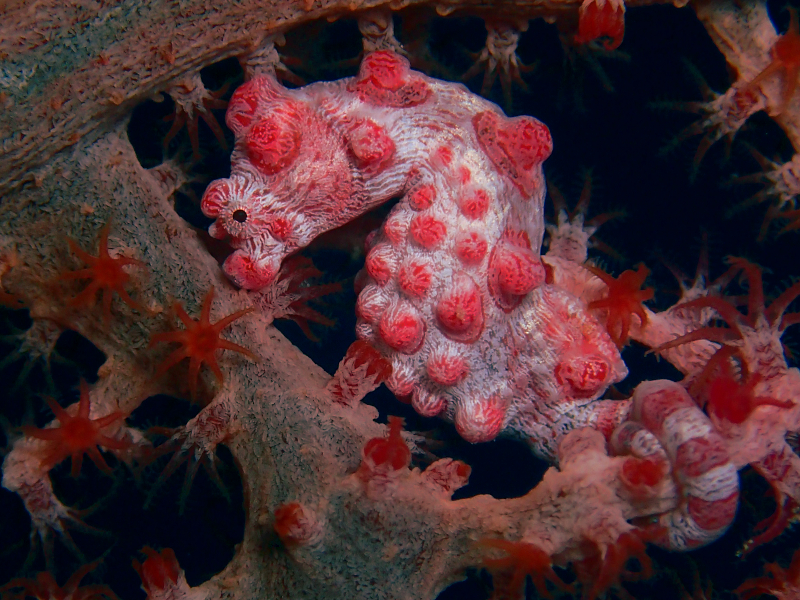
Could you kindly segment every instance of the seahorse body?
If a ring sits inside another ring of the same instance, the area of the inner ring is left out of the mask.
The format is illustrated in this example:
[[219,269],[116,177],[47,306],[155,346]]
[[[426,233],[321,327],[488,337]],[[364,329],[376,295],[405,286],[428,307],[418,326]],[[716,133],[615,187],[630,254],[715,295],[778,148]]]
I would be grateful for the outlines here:
[[317,237],[392,198],[402,197],[380,229],[371,236],[357,304],[359,337],[371,342],[392,361],[393,374],[387,385],[399,396],[409,398],[418,412],[452,419],[462,436],[474,442],[491,440],[513,422],[530,424],[530,433],[546,441],[535,446],[552,459],[556,438],[549,429],[562,432],[593,420],[592,413],[576,417],[576,407],[587,405],[628,372],[605,331],[573,296],[545,282],[546,274],[539,255],[544,230],[543,207],[545,188],[541,165],[552,151],[548,128],[533,117],[506,118],[495,105],[470,93],[463,85],[438,81],[410,70],[406,59],[384,50],[367,55],[357,77],[288,91],[271,78],[256,78],[235,91],[225,120],[237,137],[230,178],[211,183],[201,203],[205,215],[218,218],[211,229],[212,236],[230,239],[237,251],[225,262],[224,270],[237,285],[256,290],[272,283],[283,259]]
[[[358,278],[357,335],[378,349],[393,365],[388,387],[422,414],[450,419],[466,441],[490,441],[501,433],[525,439],[538,456],[556,462],[559,442],[569,430],[588,426],[602,431],[615,451],[672,462],[678,479],[685,482],[684,503],[659,518],[666,531],[660,543],[674,549],[696,547],[721,535],[734,515],[738,494],[735,469],[724,450],[710,462],[693,448],[721,445],[706,416],[671,382],[650,385],[633,401],[599,400],[608,386],[626,377],[627,369],[605,328],[590,314],[583,300],[556,284],[559,261],[541,262],[545,186],[541,165],[553,149],[548,127],[532,117],[507,118],[497,106],[470,93],[463,85],[439,81],[410,70],[407,59],[387,50],[367,54],[356,77],[287,91],[271,77],[255,78],[236,90],[225,117],[236,138],[231,177],[211,183],[202,200],[203,213],[216,219],[210,234],[228,239],[237,250],[224,263],[225,273],[240,287],[257,290],[272,284],[283,260],[318,236],[393,198],[400,198],[380,228],[368,237],[365,267]],[[570,269],[583,269],[579,264],[561,260]]]

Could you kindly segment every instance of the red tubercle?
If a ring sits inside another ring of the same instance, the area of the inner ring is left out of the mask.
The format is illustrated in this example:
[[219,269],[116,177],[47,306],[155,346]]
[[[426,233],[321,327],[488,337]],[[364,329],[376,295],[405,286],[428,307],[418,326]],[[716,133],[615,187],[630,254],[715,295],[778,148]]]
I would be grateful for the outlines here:
[[437,148],[432,157],[433,162],[434,166],[441,167],[448,167],[451,163],[453,159],[453,153],[452,149],[448,146],[441,145]]
[[548,128],[538,120],[527,116],[508,118],[491,111],[483,111],[473,117],[472,122],[480,147],[496,166],[528,199],[544,184],[540,171],[536,169],[552,152],[552,138]]
[[369,276],[380,286],[385,286],[391,279],[397,266],[396,263],[395,251],[389,244],[383,243],[379,243],[369,249],[365,261],[365,269]]
[[299,120],[298,109],[289,104],[285,109],[256,122],[250,129],[245,137],[244,144],[247,156],[256,168],[266,175],[274,175],[292,164],[299,154],[302,137],[302,132],[297,125]]
[[464,266],[475,266],[482,262],[488,251],[488,243],[484,234],[479,231],[464,231],[458,233],[455,240],[455,254]]
[[456,273],[447,287],[440,295],[434,310],[437,324],[439,328],[445,336],[452,340],[464,343],[471,343],[477,340],[483,331],[485,319],[481,290],[472,278],[464,273]]
[[404,244],[407,236],[412,215],[405,211],[395,211],[390,214],[383,222],[380,228],[386,239],[394,248]]
[[555,379],[562,387],[569,398],[585,398],[592,397],[606,387],[612,372],[611,366],[606,358],[600,354],[598,350],[590,344],[585,344],[581,347],[572,349],[564,354],[554,370]]
[[[490,255],[487,277],[489,291],[498,307],[506,312],[510,312],[520,304],[526,295],[545,281],[545,272],[541,261],[529,246],[513,243],[517,237],[505,237],[495,246]],[[527,236],[523,234],[522,239],[527,240]]]
[[412,304],[404,301],[390,307],[384,312],[378,324],[378,333],[382,341],[386,343],[389,347],[403,354],[410,355],[415,353],[423,343],[426,331],[426,324],[419,312]]
[[482,189],[478,189],[467,193],[459,199],[459,206],[463,215],[472,220],[482,219],[487,213],[491,200],[488,193]]
[[370,119],[360,119],[353,124],[348,133],[349,146],[359,168],[364,169],[371,175],[381,172],[388,166],[395,153],[395,144],[384,128]]
[[411,399],[411,404],[415,411],[422,416],[431,417],[439,415],[446,407],[447,401],[443,394],[437,390],[431,390],[423,386],[419,386],[414,389]]
[[204,215],[213,218],[217,218],[221,213],[232,193],[228,179],[219,179],[210,183],[207,187],[201,200],[201,209]]
[[285,217],[277,217],[269,223],[268,228],[272,237],[281,242],[286,242],[290,237],[294,229],[291,221]]
[[410,259],[401,266],[398,276],[398,282],[402,291],[411,298],[420,298],[424,297],[430,287],[433,280],[433,274],[431,266],[425,259]]
[[439,245],[445,237],[447,233],[447,226],[440,220],[429,214],[421,214],[414,217],[411,223],[409,231],[411,238],[420,246],[425,249],[429,250],[433,249]]
[[226,124],[237,136],[252,123],[259,102],[260,90],[263,84],[263,79],[256,78],[246,82],[237,88],[230,99],[226,113]]
[[426,101],[431,94],[431,89],[418,74],[411,72],[409,61],[404,57],[389,50],[379,50],[366,55],[362,61],[358,75],[348,85],[348,90],[356,93],[363,102],[383,106],[387,106],[399,108],[410,108]]
[[456,430],[462,438],[471,443],[479,443],[491,441],[497,437],[503,428],[509,407],[509,400],[507,396],[498,393],[494,393],[480,398],[474,398],[469,402],[456,405],[454,420]]
[[359,80],[364,83],[368,83],[380,89],[396,90],[406,83],[406,79],[409,71],[409,64],[407,60],[393,52],[385,50],[368,54],[362,62],[359,75]]
[[357,317],[371,324],[375,324],[388,306],[389,302],[389,298],[377,285],[368,284],[358,286],[361,288],[356,290],[358,294],[355,310]]
[[269,105],[270,110],[287,98],[286,90],[274,77],[260,76],[245,82],[235,90],[228,103],[225,120],[228,126],[238,139],[244,132],[259,116],[259,105],[265,106]]
[[451,386],[456,385],[465,379],[469,372],[469,366],[466,360],[463,356],[445,351],[434,349],[427,359],[426,368],[428,377],[436,383],[443,386]]
[[409,205],[413,210],[420,211],[430,208],[437,196],[435,186],[431,184],[424,184],[412,190],[408,195],[408,199]]

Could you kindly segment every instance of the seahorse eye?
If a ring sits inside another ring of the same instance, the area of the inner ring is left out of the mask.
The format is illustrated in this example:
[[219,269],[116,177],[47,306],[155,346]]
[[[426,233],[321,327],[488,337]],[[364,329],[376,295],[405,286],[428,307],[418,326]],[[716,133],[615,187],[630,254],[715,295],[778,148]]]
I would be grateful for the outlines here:
[[232,213],[232,217],[236,222],[241,223],[246,223],[248,216],[246,211],[242,209],[237,209]]

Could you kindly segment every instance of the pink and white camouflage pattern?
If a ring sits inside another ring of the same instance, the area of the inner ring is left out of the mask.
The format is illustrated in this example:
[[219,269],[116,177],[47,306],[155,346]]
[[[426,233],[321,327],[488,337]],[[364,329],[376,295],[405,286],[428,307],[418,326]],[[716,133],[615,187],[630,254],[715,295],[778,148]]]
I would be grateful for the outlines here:
[[[532,117],[507,118],[497,106],[469,92],[463,85],[439,81],[413,71],[404,58],[388,50],[367,54],[357,77],[287,90],[271,77],[255,78],[238,89],[229,103],[226,122],[236,135],[231,177],[211,183],[202,199],[202,211],[215,219],[210,235],[229,240],[236,250],[222,266],[232,282],[255,291],[272,284],[284,259],[322,234],[391,199],[401,197],[379,230],[370,235],[365,266],[359,280],[357,337],[372,343],[394,367],[387,385],[398,397],[409,398],[417,413],[451,420],[465,440],[484,443],[502,434],[524,438],[536,454],[555,463],[559,441],[574,428],[593,427],[610,439],[615,429],[627,420],[641,421],[631,401],[599,400],[608,387],[628,374],[615,344],[579,294],[553,282],[583,266],[553,257],[546,266],[539,253],[543,242],[545,184],[541,165],[553,149],[548,127]],[[735,469],[725,455],[710,466],[699,456],[682,454],[676,477],[684,482],[701,481],[703,489],[685,489],[686,502],[660,520],[671,530],[660,542],[673,549],[694,547],[717,538],[732,520],[738,494]],[[701,409],[656,388],[647,398],[687,411],[685,422],[711,436],[713,429]],[[683,423],[671,421],[652,432],[674,461],[678,438],[694,438],[675,431]],[[723,468],[725,477],[717,478],[715,468]],[[701,502],[704,510],[690,513]]]

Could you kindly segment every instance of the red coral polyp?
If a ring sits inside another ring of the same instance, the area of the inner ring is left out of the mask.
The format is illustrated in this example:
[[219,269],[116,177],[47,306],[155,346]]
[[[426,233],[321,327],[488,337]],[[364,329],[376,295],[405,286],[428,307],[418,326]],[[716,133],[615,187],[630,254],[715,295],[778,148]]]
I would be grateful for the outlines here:
[[604,298],[590,302],[588,306],[589,310],[601,310],[606,312],[606,328],[611,338],[619,348],[623,347],[628,341],[633,316],[638,317],[641,328],[647,326],[647,315],[642,303],[653,298],[655,291],[651,288],[641,288],[651,271],[641,263],[636,271],[626,270],[617,279],[594,266],[586,266],[591,272],[602,280],[607,286],[607,294]]
[[98,450],[98,446],[116,450],[123,450],[132,447],[132,441],[111,437],[103,433],[104,430],[125,420],[125,414],[119,411],[94,419],[90,419],[90,398],[88,385],[82,380],[80,386],[80,400],[78,404],[77,414],[73,415],[62,407],[51,398],[45,398],[59,423],[58,427],[40,429],[28,426],[22,428],[24,435],[45,441],[41,463],[43,470],[48,471],[68,457],[72,460],[71,474],[75,478],[80,471],[84,453],[105,473],[111,473],[110,468]]

